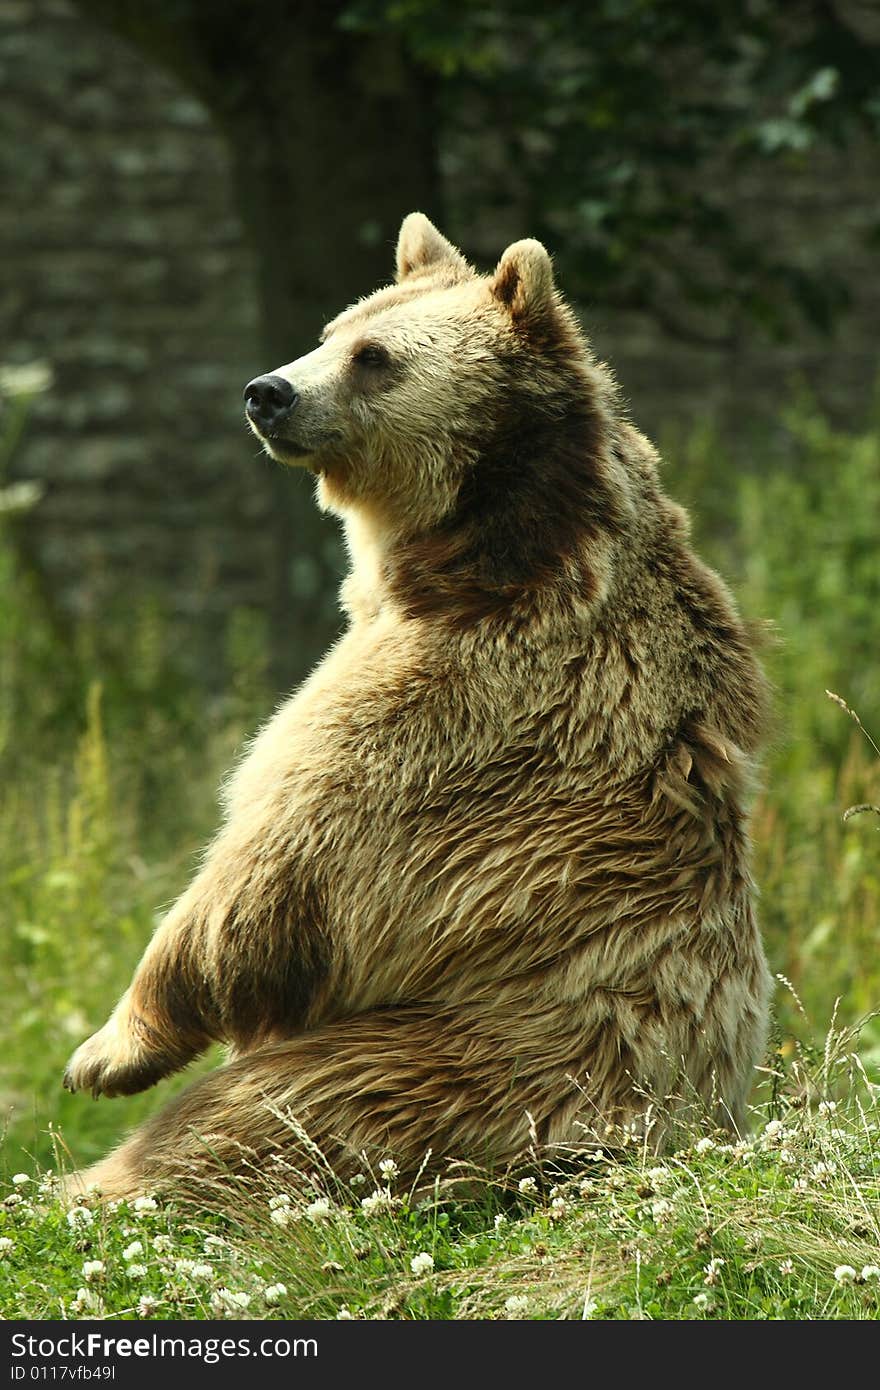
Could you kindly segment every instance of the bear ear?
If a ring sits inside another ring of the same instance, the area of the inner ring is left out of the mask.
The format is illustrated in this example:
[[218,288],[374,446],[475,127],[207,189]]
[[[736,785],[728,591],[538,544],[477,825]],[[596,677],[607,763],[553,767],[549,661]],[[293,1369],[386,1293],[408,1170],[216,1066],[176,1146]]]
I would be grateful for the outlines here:
[[446,239],[422,212],[413,212],[404,218],[398,238],[396,260],[397,281],[401,281],[410,275],[442,266],[455,269],[458,273],[465,273],[468,269],[466,261],[459,251]]
[[540,315],[553,305],[554,279],[550,255],[541,243],[533,239],[525,239],[512,244],[504,252],[490,281],[491,293],[516,321]]

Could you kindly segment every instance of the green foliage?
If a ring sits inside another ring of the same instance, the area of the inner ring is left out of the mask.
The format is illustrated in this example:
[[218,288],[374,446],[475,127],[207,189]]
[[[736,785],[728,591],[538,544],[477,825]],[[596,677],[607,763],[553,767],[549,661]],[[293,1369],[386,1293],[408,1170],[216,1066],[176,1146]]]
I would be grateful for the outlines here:
[[800,315],[826,330],[846,298],[842,280],[775,256],[768,241],[748,231],[736,202],[739,175],[757,163],[795,167],[821,146],[839,147],[854,137],[880,135],[880,47],[838,10],[801,0],[785,6],[730,0],[724,6],[651,0],[561,0],[542,9],[520,0],[475,6],[463,0],[350,0],[341,13],[341,27],[362,32],[398,29],[416,61],[438,74],[439,141],[457,176],[448,196],[453,225],[473,226],[475,210],[520,205],[523,225],[563,250],[558,258],[570,291],[588,301],[652,310],[675,318],[677,330],[710,338],[743,310],[775,336],[792,332]]
[[0,971],[7,985],[8,1010],[0,1027],[0,1112],[19,1166],[27,1153],[45,1164],[54,1149],[53,1127],[62,1128],[81,1163],[96,1157],[128,1126],[156,1104],[153,1096],[139,1097],[117,1109],[69,1096],[59,1085],[64,1062],[77,1043],[100,1025],[126,985],[160,912],[186,882],[195,856],[217,821],[216,788],[242,743],[268,709],[266,632],[262,616],[242,609],[230,615],[226,691],[222,698],[196,686],[178,664],[179,638],[150,599],[141,600],[115,622],[58,625],[21,557],[16,541],[16,514],[0,512]]
[[536,1160],[522,1176],[488,1179],[472,1174],[464,1188],[454,1172],[427,1189],[401,1187],[393,1162],[339,1182],[316,1150],[309,1174],[280,1163],[271,1178],[228,1177],[221,1211],[162,1203],[149,1196],[103,1208],[92,1194],[65,1210],[53,1200],[54,1179],[13,1174],[0,1205],[0,1315],[7,1317],[205,1318],[643,1320],[750,1319],[875,1319],[880,1316],[878,1095],[854,1057],[855,1034],[831,1030],[817,1062],[782,1067],[753,1114],[755,1137],[736,1142],[708,1128],[663,1160],[625,1132],[583,1157],[575,1174]]
[[[877,563],[877,518],[880,514],[880,434],[872,421],[861,433],[836,429],[803,398],[784,413],[775,437],[752,443],[751,463],[726,456],[710,429],[670,447],[669,486],[689,501],[695,514],[699,546],[732,581],[746,615],[773,623],[763,656],[774,684],[774,719],[754,828],[757,877],[762,891],[761,915],[773,967],[792,981],[811,1019],[821,1026],[839,996],[850,1020],[880,1006],[880,972],[875,965],[880,924],[880,853],[875,816],[842,819],[849,805],[880,802],[880,766],[866,738],[825,691],[837,692],[859,716],[867,732],[880,730],[880,568]],[[779,998],[783,1032],[797,1031],[796,1008],[790,994]],[[868,1025],[863,1040],[874,1061],[880,1061],[880,1027]]]
[[[809,722],[794,731],[803,736],[791,751],[803,766],[816,752],[830,754],[840,749],[841,734],[848,738],[853,732],[841,723],[839,712],[821,697],[826,687],[844,694],[870,727],[880,721],[880,684],[877,671],[880,592],[877,525],[880,514],[880,433],[873,427],[858,435],[837,431],[808,404],[784,415],[790,466],[768,476],[757,472],[744,478],[741,493],[742,528],[746,562],[741,600],[752,610],[757,600],[771,615],[784,639],[775,669],[784,697],[811,688],[815,693],[807,708],[793,714]],[[753,535],[761,543],[748,545]]]

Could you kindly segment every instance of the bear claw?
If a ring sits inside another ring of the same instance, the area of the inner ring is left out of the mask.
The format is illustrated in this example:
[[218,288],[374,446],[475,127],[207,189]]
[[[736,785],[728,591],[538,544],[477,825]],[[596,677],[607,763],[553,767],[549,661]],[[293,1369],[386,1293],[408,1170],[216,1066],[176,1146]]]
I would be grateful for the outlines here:
[[90,1091],[94,1098],[124,1094],[143,1089],[156,1079],[155,1069],[145,1064],[146,1059],[139,1057],[121,1041],[118,1027],[112,1021],[81,1045],[71,1057],[63,1077],[63,1083],[68,1092]]

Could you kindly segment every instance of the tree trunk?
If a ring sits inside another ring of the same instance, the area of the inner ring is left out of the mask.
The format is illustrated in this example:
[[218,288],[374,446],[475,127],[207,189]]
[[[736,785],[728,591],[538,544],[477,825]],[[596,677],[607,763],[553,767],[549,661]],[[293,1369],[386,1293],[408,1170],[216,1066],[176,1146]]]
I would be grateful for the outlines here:
[[[253,375],[270,371],[311,349],[324,323],[348,303],[391,278],[396,235],[402,216],[416,208],[440,218],[430,77],[411,60],[397,35],[352,33],[339,26],[343,0],[301,0],[296,4],[259,0],[151,0],[77,0],[81,11],[116,31],[170,70],[205,103],[229,144],[241,218],[255,254],[265,356],[253,364]],[[341,548],[334,522],[317,514],[306,477],[276,468],[271,477],[273,498],[269,577],[276,673],[282,685],[301,677],[322,654],[338,627],[335,593],[341,569]]]

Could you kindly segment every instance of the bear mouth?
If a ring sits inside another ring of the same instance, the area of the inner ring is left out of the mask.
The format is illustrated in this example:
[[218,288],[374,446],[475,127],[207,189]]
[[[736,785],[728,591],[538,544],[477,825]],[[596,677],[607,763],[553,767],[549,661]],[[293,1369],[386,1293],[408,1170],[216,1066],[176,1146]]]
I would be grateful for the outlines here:
[[283,462],[287,460],[304,458],[315,452],[315,448],[301,445],[287,438],[277,435],[269,434],[260,436],[266,450],[274,457]]
[[246,422],[262,444],[269,456],[282,463],[294,463],[304,460],[326,448],[338,444],[342,436],[339,432],[329,431],[311,440],[299,440],[278,431],[264,431],[259,429],[251,419]]
[[292,463],[306,457],[315,451],[314,446],[305,445],[277,432],[260,430],[252,420],[248,419],[247,423],[262,445],[266,453],[275,460],[282,463]]

